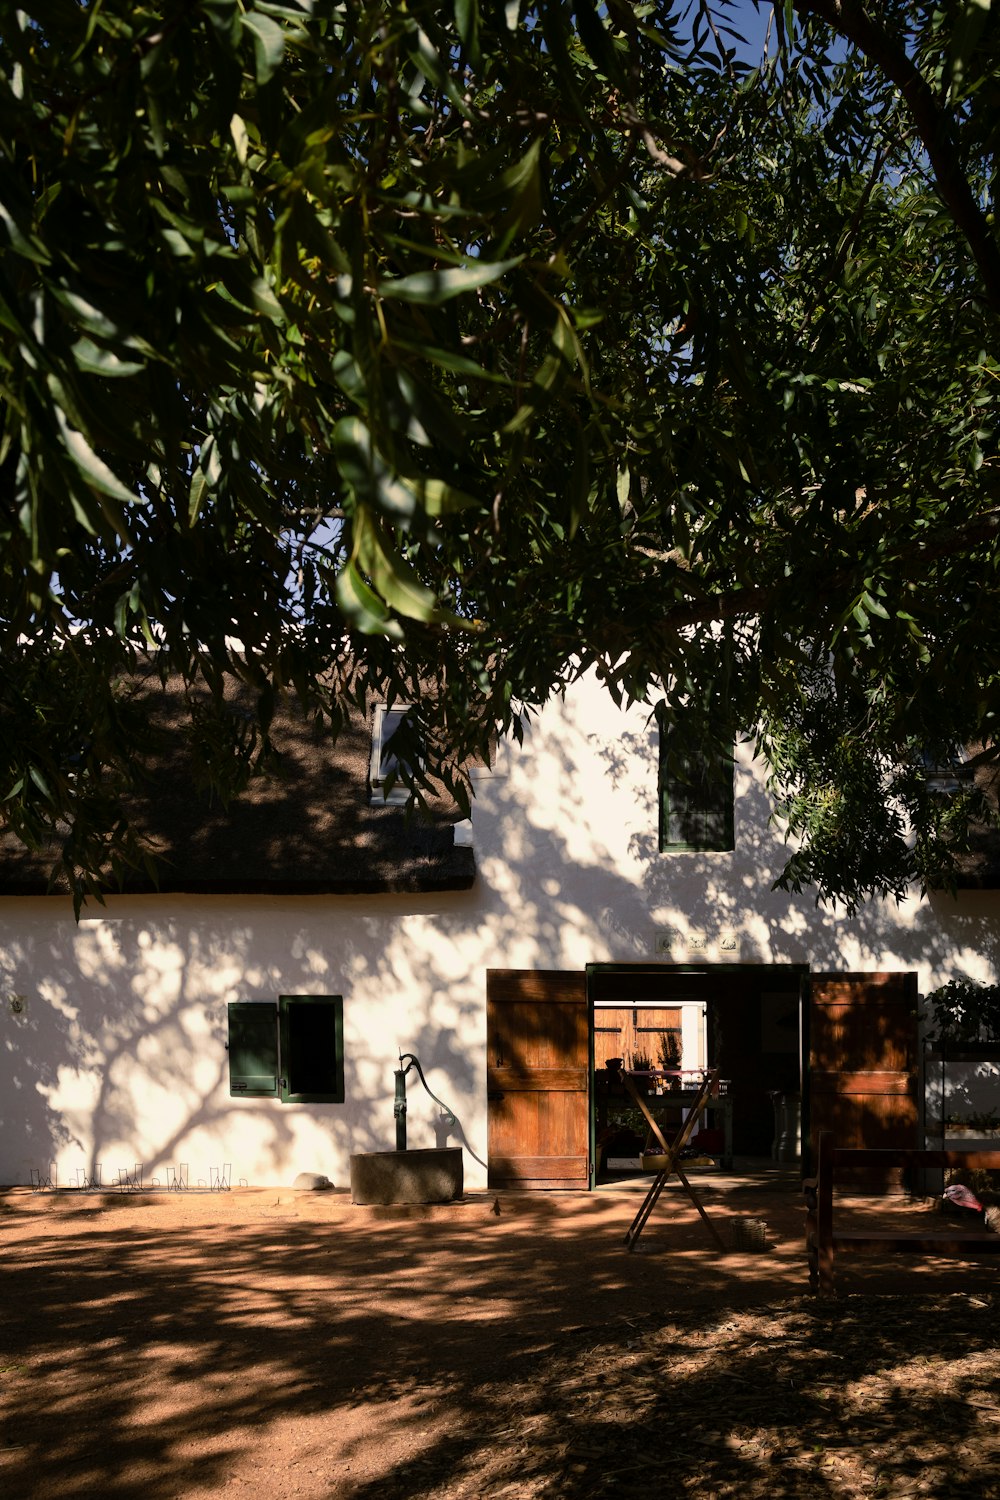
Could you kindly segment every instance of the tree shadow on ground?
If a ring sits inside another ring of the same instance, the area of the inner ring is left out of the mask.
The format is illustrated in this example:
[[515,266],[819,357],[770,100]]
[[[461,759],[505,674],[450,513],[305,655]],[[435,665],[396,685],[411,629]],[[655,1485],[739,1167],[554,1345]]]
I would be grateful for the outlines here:
[[[884,1465],[897,1480],[942,1432],[962,1461],[952,1467],[953,1492],[987,1494],[999,1454],[978,1433],[982,1415],[969,1394],[997,1403],[996,1316],[989,1293],[971,1302],[969,1267],[912,1280],[912,1302],[890,1297],[872,1314],[872,1296],[816,1304],[804,1291],[804,1261],[787,1240],[769,1264],[712,1255],[690,1207],[663,1218],[638,1256],[624,1253],[621,1234],[639,1200],[596,1196],[570,1206],[505,1199],[496,1218],[489,1198],[472,1199],[439,1218],[382,1221],[346,1206],[260,1193],[251,1210],[239,1198],[187,1199],[167,1227],[155,1203],[137,1199],[110,1209],[41,1207],[26,1194],[1,1218],[8,1242],[0,1388],[6,1419],[0,1454],[0,1486],[7,1497],[128,1500],[215,1493],[240,1482],[270,1495],[381,1497],[659,1493],[663,1485],[698,1492],[786,1495],[840,1495],[838,1476],[815,1452],[859,1441],[892,1446]],[[933,1380],[911,1383],[920,1362],[934,1361]],[[975,1363],[989,1354],[988,1379]],[[744,1195],[741,1212],[760,1206]]]

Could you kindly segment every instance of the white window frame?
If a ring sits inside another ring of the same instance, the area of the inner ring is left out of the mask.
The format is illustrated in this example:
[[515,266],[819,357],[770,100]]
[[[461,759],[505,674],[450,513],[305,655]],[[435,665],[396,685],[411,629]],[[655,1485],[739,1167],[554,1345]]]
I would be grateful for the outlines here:
[[[409,799],[410,789],[403,781],[397,779],[387,796],[384,792],[384,783],[393,766],[384,767],[386,746],[401,721],[412,708],[412,703],[394,703],[391,708],[384,704],[376,704],[374,712],[369,777],[369,801],[371,806],[404,806]],[[393,765],[398,764],[398,758],[393,757]]]
[[966,748],[956,745],[947,759],[943,761],[934,761],[927,751],[921,752],[921,766],[925,782],[929,791],[946,796],[952,796],[974,780],[974,769],[968,765],[968,752]]

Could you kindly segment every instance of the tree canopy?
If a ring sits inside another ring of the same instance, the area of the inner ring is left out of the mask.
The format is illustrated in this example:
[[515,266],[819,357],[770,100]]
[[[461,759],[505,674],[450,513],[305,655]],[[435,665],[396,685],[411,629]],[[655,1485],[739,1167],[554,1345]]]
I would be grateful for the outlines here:
[[[367,692],[418,701],[427,766],[464,794],[454,766],[584,670],[595,669],[617,700],[666,703],[671,732],[692,745],[725,732],[753,738],[792,841],[783,883],[849,902],[947,880],[971,819],[985,814],[972,784],[944,798],[926,772],[970,744],[992,759],[1000,700],[997,405],[1000,256],[994,216],[1000,121],[1000,16],[985,0],[790,0],[776,9],[759,56],[738,33],[745,6],[726,0],[287,1],[27,1],[0,33],[0,569],[2,819],[29,844],[55,837],[79,896],[141,852],[127,826],[127,788],[141,771],[146,728],[127,687],[140,653],[192,684],[192,732],[211,780],[227,792],[262,762],[275,693],[293,691],[334,729]],[[211,709],[233,675],[255,690],[254,721]]]

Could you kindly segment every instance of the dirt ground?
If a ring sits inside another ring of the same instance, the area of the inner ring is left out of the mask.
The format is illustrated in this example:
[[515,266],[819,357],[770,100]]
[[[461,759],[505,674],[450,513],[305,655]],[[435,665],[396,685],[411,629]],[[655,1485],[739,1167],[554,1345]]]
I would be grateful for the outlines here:
[[996,1290],[1000,1256],[981,1262],[841,1260],[836,1298],[818,1300],[807,1290],[801,1201],[791,1189],[734,1180],[698,1184],[728,1246],[731,1217],[759,1216],[768,1222],[768,1249],[719,1255],[683,1194],[668,1188],[631,1255],[622,1238],[642,1196],[639,1183],[585,1195],[471,1194],[463,1203],[413,1211],[355,1208],[345,1193],[240,1190],[221,1195],[1,1194],[0,1493],[7,1500],[130,1500],[237,1494],[354,1500],[668,1496],[727,1497],[1000,1497],[1000,1368]]

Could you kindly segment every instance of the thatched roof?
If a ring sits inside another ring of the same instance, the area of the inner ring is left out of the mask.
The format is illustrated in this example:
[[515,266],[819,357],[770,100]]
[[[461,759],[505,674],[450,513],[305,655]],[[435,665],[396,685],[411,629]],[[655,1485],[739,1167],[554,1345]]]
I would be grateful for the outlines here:
[[[956,856],[956,889],[1000,890],[1000,829],[994,826],[972,828],[970,832],[968,849]],[[992,761],[976,768],[974,776],[976,786],[995,813],[1000,803],[1000,768]],[[981,747],[973,746],[969,750],[970,755],[978,752]]]
[[957,889],[1000,890],[1000,832],[994,829],[974,829],[970,834],[968,849],[956,857],[956,872],[955,885]]
[[[151,838],[158,855],[158,881],[132,871],[123,888],[128,892],[351,894],[450,891],[470,888],[476,875],[473,848],[455,846],[453,825],[462,815],[445,801],[431,807],[430,815],[408,815],[403,807],[370,805],[371,717],[350,723],[337,738],[305,718],[295,704],[285,702],[276,710],[270,733],[278,753],[274,767],[226,805],[199,788],[181,685],[150,679],[141,689],[147,696],[155,746],[130,809],[136,825]],[[0,834],[0,895],[37,895],[61,888],[49,884],[55,851],[29,852],[10,835]],[[240,712],[238,695],[229,706]]]

